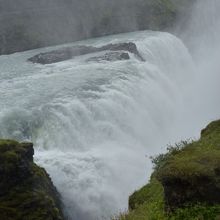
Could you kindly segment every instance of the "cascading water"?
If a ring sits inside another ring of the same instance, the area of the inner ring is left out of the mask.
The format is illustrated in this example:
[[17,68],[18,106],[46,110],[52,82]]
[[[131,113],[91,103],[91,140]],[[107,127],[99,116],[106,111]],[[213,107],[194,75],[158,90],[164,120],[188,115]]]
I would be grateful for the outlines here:
[[46,168],[62,196],[68,216],[72,219],[101,219],[126,209],[128,196],[131,192],[145,182],[147,166],[149,173],[151,165],[147,156],[160,151],[160,147],[171,141],[178,140],[181,132],[181,126],[176,126],[184,101],[184,94],[190,81],[193,77],[193,64],[190,56],[181,41],[168,33],[146,32],[139,32],[129,34],[120,35],[82,42],[84,44],[99,46],[104,44],[131,41],[137,44],[138,49],[147,62],[140,61],[130,53],[131,59],[127,61],[107,62],[87,62],[86,59],[95,54],[83,56],[64,62],[44,66],[28,63],[26,59],[43,50],[38,50],[0,57],[1,73],[0,89],[1,93],[0,106],[0,136],[6,138],[13,138],[19,140],[29,140],[34,142],[36,154],[35,161]]

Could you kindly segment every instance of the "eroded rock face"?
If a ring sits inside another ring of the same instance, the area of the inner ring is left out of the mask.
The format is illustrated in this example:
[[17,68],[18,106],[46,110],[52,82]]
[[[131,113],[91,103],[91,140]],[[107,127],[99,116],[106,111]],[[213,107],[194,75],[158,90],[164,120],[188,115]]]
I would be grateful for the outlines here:
[[80,46],[66,47],[61,49],[55,50],[49,52],[43,53],[38,54],[28,59],[28,61],[30,61],[33,63],[46,64],[50,64],[59,62],[71,59],[78,56],[104,51],[116,51],[121,52],[120,56],[119,53],[107,53],[107,54],[104,58],[109,61],[113,61],[117,60],[121,58],[121,60],[126,58],[128,57],[125,53],[121,53],[124,51],[126,51],[134,54],[139,60],[144,61],[144,59],[140,54],[135,43],[130,42],[128,43],[109,44],[101,47],[84,46]]
[[33,144],[29,143],[19,143],[15,141],[5,140],[0,140],[0,219],[5,220],[64,220],[61,208],[60,197],[49,176],[44,169],[37,166],[33,161],[33,157],[34,153]]
[[33,156],[34,152],[33,148],[33,144],[29,143],[22,143],[19,147],[15,147],[17,142],[13,142],[5,141],[4,142],[0,142],[0,174],[1,178],[0,183],[0,196],[5,194],[9,192],[11,188],[12,187],[22,182],[31,175],[32,170],[31,169],[31,163],[33,163]]
[[[203,203],[211,205],[220,204],[220,188],[215,180],[215,178],[211,178],[210,176],[200,176],[196,177],[196,173],[195,175],[192,179],[188,181],[180,178],[173,178],[163,179],[162,183],[164,187],[164,193],[166,205],[167,210],[172,211],[176,209],[177,208],[183,207],[186,205],[196,204]],[[218,174],[218,178],[220,177]]]

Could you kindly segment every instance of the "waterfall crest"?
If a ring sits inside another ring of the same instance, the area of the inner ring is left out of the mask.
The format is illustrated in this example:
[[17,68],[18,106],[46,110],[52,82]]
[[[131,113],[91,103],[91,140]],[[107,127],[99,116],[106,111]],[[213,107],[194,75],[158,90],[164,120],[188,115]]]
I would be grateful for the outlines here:
[[52,50],[51,48],[37,50],[0,57],[1,72],[0,85],[1,96],[0,103],[0,137],[34,141],[35,146],[35,161],[46,168],[62,196],[67,212],[71,219],[87,220],[92,219],[101,219],[126,209],[128,196],[135,189],[145,182],[146,168],[150,172],[150,161],[145,157],[161,151],[160,147],[171,141],[177,141],[182,130],[178,123],[181,117],[184,117],[182,108],[185,104],[185,95],[189,84],[194,77],[194,65],[188,51],[180,40],[171,34],[156,32],[145,31],[133,33],[118,35],[81,42],[76,44],[99,46],[111,43],[126,42],[134,42],[146,62],[139,61],[132,53],[130,54],[131,60],[111,62],[87,62],[86,60],[95,54],[87,55],[59,63],[44,66],[25,62],[28,58],[40,52]]

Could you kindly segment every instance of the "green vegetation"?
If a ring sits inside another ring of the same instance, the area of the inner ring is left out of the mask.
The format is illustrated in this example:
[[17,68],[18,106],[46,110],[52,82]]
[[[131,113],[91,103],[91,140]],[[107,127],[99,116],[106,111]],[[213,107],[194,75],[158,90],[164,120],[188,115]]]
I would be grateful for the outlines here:
[[164,219],[165,213],[164,214],[163,190],[162,186],[153,176],[150,181],[150,183],[145,186],[140,190],[136,192],[131,196],[130,195],[129,202],[130,212],[126,214],[122,214],[118,219],[123,220],[160,220]]
[[154,164],[154,170],[150,182],[141,189],[129,197],[129,212],[120,216],[118,219],[123,220],[207,220],[215,220],[220,219],[220,121],[214,121],[201,132],[201,137],[198,141],[182,142],[173,147],[169,147],[167,154],[162,154],[151,159]]
[[7,140],[0,140],[0,214],[0,219],[3,220],[63,220],[59,195],[54,187],[50,178],[44,169],[39,167],[33,163],[33,156],[34,152],[32,143],[19,143],[15,141]]

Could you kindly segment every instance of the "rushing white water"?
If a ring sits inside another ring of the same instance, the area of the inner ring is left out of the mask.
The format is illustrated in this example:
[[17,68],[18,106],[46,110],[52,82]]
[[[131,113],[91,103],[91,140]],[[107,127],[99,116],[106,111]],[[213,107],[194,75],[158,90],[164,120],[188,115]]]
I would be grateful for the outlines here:
[[86,58],[93,55],[82,56],[72,60],[44,66],[26,62],[27,58],[43,50],[38,50],[0,57],[1,74],[0,81],[1,98],[0,103],[0,137],[34,141],[36,153],[35,160],[50,173],[55,184],[62,195],[66,210],[70,219],[97,219],[109,216],[121,210],[125,210],[127,206],[128,195],[135,189],[145,182],[151,166],[149,160],[146,156],[159,152],[164,145],[170,141],[177,140],[181,129],[177,130],[177,121],[182,113],[181,109],[184,104],[184,95],[189,83],[193,78],[193,66],[190,55],[180,40],[167,33],[145,32],[134,33],[114,36],[79,43],[84,44],[100,45],[119,42],[135,42],[146,62],[139,61],[131,53],[131,60],[112,62],[86,62]]
[[[137,188],[145,183],[150,173],[151,167],[148,157],[163,150],[166,144],[175,141],[198,134],[202,125],[211,118],[194,116],[196,110],[193,104],[198,97],[192,94],[194,92],[193,87],[196,83],[197,75],[192,59],[182,42],[171,34],[146,31],[113,36],[76,43],[81,44],[100,46],[108,43],[127,42],[134,41],[146,62],[139,61],[134,55],[130,54],[131,59],[127,61],[107,62],[89,62],[85,60],[95,54],[82,56],[68,61],[47,65],[30,64],[26,59],[42,51],[51,50],[51,48],[37,50],[0,57],[0,137],[32,141],[35,145],[35,161],[47,169],[62,196],[66,212],[71,220],[91,220],[104,219],[126,208],[129,194]],[[195,124],[190,120],[195,117]],[[190,124],[190,129],[186,126]]]

